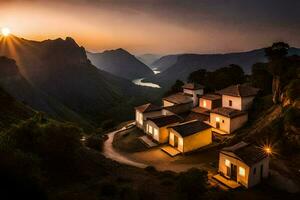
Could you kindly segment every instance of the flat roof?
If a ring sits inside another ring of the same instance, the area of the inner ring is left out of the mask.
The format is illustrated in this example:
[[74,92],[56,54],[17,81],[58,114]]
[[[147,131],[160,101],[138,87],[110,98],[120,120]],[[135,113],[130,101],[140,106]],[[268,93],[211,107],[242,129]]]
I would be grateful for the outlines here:
[[157,111],[161,110],[163,109],[159,106],[149,103],[148,104],[140,105],[142,106],[135,107],[135,109],[142,113]]
[[171,95],[167,97],[163,98],[163,100],[165,100],[175,104],[182,104],[189,103],[193,102],[192,97],[183,93],[178,93]]
[[154,123],[159,127],[163,127],[174,123],[183,121],[184,120],[180,117],[176,115],[163,115],[165,116],[161,116],[149,118],[147,119],[151,121]]
[[177,125],[169,127],[173,129],[183,137],[186,137],[202,131],[207,129],[211,128],[211,126],[201,121],[195,120],[187,122]]
[[233,118],[239,116],[247,114],[247,112],[234,109],[225,107],[220,107],[216,108],[212,110],[211,109],[211,113],[213,113],[221,115],[229,118]]
[[212,100],[221,100],[222,99],[221,95],[215,94],[205,94],[199,98],[210,100],[214,101]]
[[188,83],[184,85],[183,84],[182,88],[192,90],[204,89],[204,86],[196,83]]
[[242,142],[236,144],[232,146],[223,148],[220,153],[224,153],[228,152],[233,153],[245,163],[250,166],[259,162],[269,156],[261,149],[261,148],[242,141]]

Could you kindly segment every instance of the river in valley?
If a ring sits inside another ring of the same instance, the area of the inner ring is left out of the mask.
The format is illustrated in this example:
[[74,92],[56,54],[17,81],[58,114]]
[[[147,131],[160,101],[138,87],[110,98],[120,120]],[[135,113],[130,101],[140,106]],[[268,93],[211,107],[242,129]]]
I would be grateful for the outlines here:
[[[136,79],[132,81],[135,85],[143,86],[145,87],[158,88],[162,88],[157,84],[149,82],[144,82],[142,81],[146,78],[138,78],[140,79]],[[153,69],[152,69],[155,75],[160,73],[160,71],[156,70],[156,68],[155,68]]]

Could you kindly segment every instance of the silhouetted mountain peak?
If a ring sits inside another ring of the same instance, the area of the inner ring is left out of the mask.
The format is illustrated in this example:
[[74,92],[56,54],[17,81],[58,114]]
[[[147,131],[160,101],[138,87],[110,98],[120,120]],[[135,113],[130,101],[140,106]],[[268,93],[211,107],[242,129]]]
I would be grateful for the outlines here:
[[138,78],[140,78],[148,76],[153,74],[153,71],[146,65],[139,60],[133,55],[131,54],[127,51],[121,48],[117,48],[119,49],[111,50],[107,50],[102,53],[87,53],[88,57],[94,65],[98,67],[100,69],[111,73],[124,78],[132,80]]
[[12,76],[19,75],[19,71],[15,61],[16,60],[10,59],[4,56],[0,56],[0,78],[4,77],[8,77]]

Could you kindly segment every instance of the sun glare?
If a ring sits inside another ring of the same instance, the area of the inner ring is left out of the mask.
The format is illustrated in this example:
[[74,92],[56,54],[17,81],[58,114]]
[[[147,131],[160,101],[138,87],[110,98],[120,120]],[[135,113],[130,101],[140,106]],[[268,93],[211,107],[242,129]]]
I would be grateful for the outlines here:
[[6,27],[5,27],[1,29],[1,32],[4,37],[5,35],[5,37],[10,35],[10,29]]

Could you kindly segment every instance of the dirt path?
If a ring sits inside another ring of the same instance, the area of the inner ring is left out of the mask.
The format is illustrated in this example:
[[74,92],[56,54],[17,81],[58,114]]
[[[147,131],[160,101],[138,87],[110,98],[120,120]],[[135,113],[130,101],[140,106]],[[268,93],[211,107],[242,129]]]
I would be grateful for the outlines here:
[[108,134],[108,138],[105,142],[103,146],[103,152],[102,154],[107,158],[117,161],[117,162],[133,166],[141,168],[145,168],[147,165],[132,160],[121,154],[114,149],[112,143],[113,143],[113,139],[116,133],[117,133],[123,130],[126,130],[126,128],[124,127],[119,130],[112,132]]

